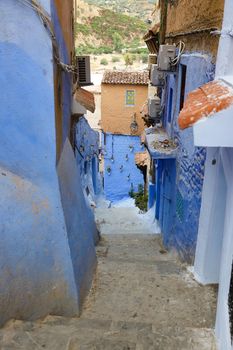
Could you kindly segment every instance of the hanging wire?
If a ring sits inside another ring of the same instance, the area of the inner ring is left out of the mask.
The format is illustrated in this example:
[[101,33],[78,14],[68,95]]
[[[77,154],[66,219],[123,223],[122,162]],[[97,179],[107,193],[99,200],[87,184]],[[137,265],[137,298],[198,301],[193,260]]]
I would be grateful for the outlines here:
[[178,53],[176,57],[172,60],[171,65],[173,66],[177,65],[185,49],[185,43],[182,41],[180,41],[177,46],[179,47],[178,49]]
[[46,29],[51,39],[54,52],[54,59],[57,65],[59,65],[62,69],[64,71],[69,72],[67,73],[77,74],[77,71],[75,66],[66,64],[60,60],[59,50],[56,38],[55,33],[51,19],[51,18],[47,11],[39,4],[37,0],[17,0],[20,2],[37,13],[42,23]]

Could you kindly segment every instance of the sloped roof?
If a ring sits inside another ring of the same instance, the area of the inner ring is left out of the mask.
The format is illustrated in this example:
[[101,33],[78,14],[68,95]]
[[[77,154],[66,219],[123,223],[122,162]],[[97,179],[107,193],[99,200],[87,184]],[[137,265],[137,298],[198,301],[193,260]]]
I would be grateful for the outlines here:
[[91,92],[84,89],[80,87],[76,90],[75,94],[75,98],[78,103],[79,103],[88,110],[92,112],[93,114],[95,111],[95,101],[94,94]]
[[229,106],[233,105],[233,89],[221,80],[217,80],[210,82],[193,91],[188,95],[186,100],[184,106],[179,115],[178,122],[181,129],[184,129],[189,127],[196,123],[200,119],[211,116],[216,113],[228,108]]
[[158,52],[159,48],[159,37],[160,23],[157,23],[145,34],[143,38],[150,52],[151,53],[155,54]]
[[107,70],[109,71],[105,71],[102,81],[102,84],[120,84],[139,85],[148,85],[149,77],[149,72],[147,71],[113,71]]

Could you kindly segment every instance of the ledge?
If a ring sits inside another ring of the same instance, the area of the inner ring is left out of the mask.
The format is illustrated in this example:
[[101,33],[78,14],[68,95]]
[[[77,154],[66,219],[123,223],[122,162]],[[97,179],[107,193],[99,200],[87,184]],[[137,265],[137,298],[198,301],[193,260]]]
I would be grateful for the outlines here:
[[175,144],[174,140],[171,139],[163,128],[154,127],[152,128],[145,129],[145,144],[147,147],[150,154],[153,159],[165,159],[176,158],[177,153],[178,145]]

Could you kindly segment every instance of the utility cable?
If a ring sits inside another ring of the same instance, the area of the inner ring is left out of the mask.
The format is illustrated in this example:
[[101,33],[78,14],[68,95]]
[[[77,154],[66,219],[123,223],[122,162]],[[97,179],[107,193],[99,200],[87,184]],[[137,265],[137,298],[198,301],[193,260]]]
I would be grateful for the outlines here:
[[38,15],[41,20],[42,23],[46,29],[51,39],[54,52],[54,59],[56,63],[60,66],[63,71],[76,75],[77,73],[76,67],[73,65],[66,64],[60,60],[59,50],[55,33],[53,25],[51,19],[50,15],[48,13],[37,0],[17,0],[29,8],[35,11]]

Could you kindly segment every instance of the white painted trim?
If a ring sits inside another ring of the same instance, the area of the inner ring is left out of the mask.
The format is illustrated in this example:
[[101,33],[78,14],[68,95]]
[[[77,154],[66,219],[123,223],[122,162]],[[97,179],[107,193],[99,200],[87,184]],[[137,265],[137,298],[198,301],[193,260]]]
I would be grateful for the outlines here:
[[210,147],[233,147],[233,138],[232,134],[233,126],[233,106],[230,107],[217,113],[212,116],[205,118],[201,119],[201,120],[194,124],[193,128],[194,136],[194,142],[195,146]]
[[[221,183],[221,176],[224,176],[221,161],[220,153],[218,148],[209,148],[207,151],[207,155],[205,169],[205,174],[202,195],[201,211],[199,221],[199,228],[194,265],[194,276],[198,282],[203,284],[218,283],[219,279],[219,271],[221,256],[221,246],[222,242],[221,229],[221,222],[220,217],[224,215],[225,210],[222,204],[224,200],[224,191],[222,191]],[[212,164],[213,160],[217,163]]]
[[219,350],[231,350],[232,348],[230,333],[229,311],[228,306],[228,299],[230,284],[232,266],[233,250],[233,217],[232,213],[233,203],[233,183],[232,179],[233,169],[233,150],[229,149],[221,149],[221,156],[222,160],[227,183],[226,211],[225,215],[224,234],[222,248],[222,253],[220,273],[219,287],[218,298],[217,313],[216,324],[216,335],[218,340],[219,346]]

